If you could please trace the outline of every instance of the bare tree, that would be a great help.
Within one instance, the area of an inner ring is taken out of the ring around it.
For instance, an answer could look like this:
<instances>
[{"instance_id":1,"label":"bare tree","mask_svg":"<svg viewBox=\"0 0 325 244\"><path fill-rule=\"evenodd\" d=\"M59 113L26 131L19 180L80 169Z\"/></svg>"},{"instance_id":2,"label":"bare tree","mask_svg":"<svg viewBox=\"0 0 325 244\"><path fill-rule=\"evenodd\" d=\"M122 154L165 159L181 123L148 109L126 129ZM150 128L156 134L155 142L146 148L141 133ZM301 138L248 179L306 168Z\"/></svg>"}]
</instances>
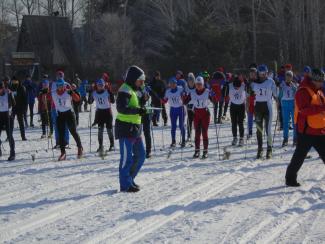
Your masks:
<instances>
[{"instance_id":1,"label":"bare tree","mask_svg":"<svg viewBox=\"0 0 325 244\"><path fill-rule=\"evenodd\" d=\"M14 17L16 21L16 26L19 33L20 30L20 21L24 8L24 7L19 0L11 0L11 4L9 4L9 11Z\"/></svg>"}]
</instances>

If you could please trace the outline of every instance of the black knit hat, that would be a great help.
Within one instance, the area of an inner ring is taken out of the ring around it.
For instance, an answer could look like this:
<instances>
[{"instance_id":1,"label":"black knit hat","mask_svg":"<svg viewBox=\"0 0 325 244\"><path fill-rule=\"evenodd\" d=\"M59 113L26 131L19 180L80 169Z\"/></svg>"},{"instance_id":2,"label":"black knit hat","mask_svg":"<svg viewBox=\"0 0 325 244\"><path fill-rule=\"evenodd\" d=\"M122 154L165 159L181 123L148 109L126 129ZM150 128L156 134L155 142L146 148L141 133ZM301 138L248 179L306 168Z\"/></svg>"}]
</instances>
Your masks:
<instances>
[{"instance_id":1,"label":"black knit hat","mask_svg":"<svg viewBox=\"0 0 325 244\"><path fill-rule=\"evenodd\" d=\"M320 69L313 69L312 72L312 80L318 81L322 80L323 81L325 80L325 76L324 72Z\"/></svg>"},{"instance_id":2,"label":"black knit hat","mask_svg":"<svg viewBox=\"0 0 325 244\"><path fill-rule=\"evenodd\" d=\"M225 78L225 76L222 72L218 71L213 74L213 79L215 79L224 80Z\"/></svg>"},{"instance_id":3,"label":"black knit hat","mask_svg":"<svg viewBox=\"0 0 325 244\"><path fill-rule=\"evenodd\" d=\"M132 87L136 86L135 85L136 80L137 80L141 77L143 79L141 76L144 76L144 71L138 67L136 66L130 66L126 74L125 81L126 83Z\"/></svg>"}]
</instances>

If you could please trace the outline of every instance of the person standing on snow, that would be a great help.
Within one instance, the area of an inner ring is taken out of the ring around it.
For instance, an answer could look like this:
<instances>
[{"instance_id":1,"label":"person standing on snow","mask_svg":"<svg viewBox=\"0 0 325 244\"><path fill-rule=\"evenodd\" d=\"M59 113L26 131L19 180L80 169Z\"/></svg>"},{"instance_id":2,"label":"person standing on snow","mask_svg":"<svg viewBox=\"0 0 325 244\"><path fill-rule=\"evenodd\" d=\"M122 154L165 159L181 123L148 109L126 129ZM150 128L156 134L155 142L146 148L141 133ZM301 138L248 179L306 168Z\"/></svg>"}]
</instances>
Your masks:
<instances>
[{"instance_id":1,"label":"person standing on snow","mask_svg":"<svg viewBox=\"0 0 325 244\"><path fill-rule=\"evenodd\" d=\"M200 155L200 150L201 134L203 138L203 152L202 159L206 159L208 156L208 143L209 145L208 136L208 131L210 120L210 113L208 108L209 104L212 99L210 91L207 87L206 89L205 86L204 77L198 76L195 81L195 89L190 91L189 95L185 100L193 105L194 115L195 139L195 152L192 158L198 158Z\"/></svg>"},{"instance_id":2,"label":"person standing on snow","mask_svg":"<svg viewBox=\"0 0 325 244\"><path fill-rule=\"evenodd\" d=\"M323 83L325 79L325 73L319 69L314 69L312 72L312 79L306 79L300 86L296 94L295 99L296 106L295 109L295 120L297 128L297 144L296 148L286 172L285 178L287 186L298 187L301 185L297 182L297 174L303 164L306 157L311 148L313 146L325 164L325 152L324 148L325 142L325 96L322 90Z\"/></svg>"},{"instance_id":3,"label":"person standing on snow","mask_svg":"<svg viewBox=\"0 0 325 244\"><path fill-rule=\"evenodd\" d=\"M214 124L218 124L222 123L221 119L223 110L223 99L222 97L223 83L225 79L225 75L222 72L218 71L214 73L211 81L210 82L210 87L211 91L213 91L215 95L215 99L213 103L214 107Z\"/></svg>"},{"instance_id":4,"label":"person standing on snow","mask_svg":"<svg viewBox=\"0 0 325 244\"><path fill-rule=\"evenodd\" d=\"M88 112L87 105L88 105L87 100L87 94L89 90L89 87L88 80L82 80L78 89L79 93L80 93L81 99L79 109L80 113L81 112L82 104L83 106L84 112Z\"/></svg>"},{"instance_id":5,"label":"person standing on snow","mask_svg":"<svg viewBox=\"0 0 325 244\"><path fill-rule=\"evenodd\" d=\"M169 103L170 107L171 130L171 134L172 140L171 146L172 148L176 147L176 134L177 120L179 120L179 126L181 133L181 147L185 147L185 129L184 125L185 117L185 110L183 100L185 93L185 92L182 86L178 86L177 84L177 80L175 79L171 79L169 83L170 87L166 92L165 97L163 100L164 103Z\"/></svg>"},{"instance_id":6,"label":"person standing on snow","mask_svg":"<svg viewBox=\"0 0 325 244\"><path fill-rule=\"evenodd\" d=\"M53 133L53 125L51 117L52 98L51 95L49 88L49 81L47 80L43 80L42 83L42 87L38 96L38 113L40 114L41 120L42 134L41 138L45 138L46 136L46 126L49 126L50 130L49 135L47 136L51 137Z\"/></svg>"},{"instance_id":7,"label":"person standing on snow","mask_svg":"<svg viewBox=\"0 0 325 244\"><path fill-rule=\"evenodd\" d=\"M251 84L254 82L256 82L258 78L257 75L257 70L255 67L251 67L249 71L249 78L246 87L247 101L246 101L247 121L247 131L248 129L247 139L249 139L252 137L253 133L253 127L254 113L255 95L251 88Z\"/></svg>"},{"instance_id":8,"label":"person standing on snow","mask_svg":"<svg viewBox=\"0 0 325 244\"><path fill-rule=\"evenodd\" d=\"M244 125L245 111L246 91L246 87L244 83L237 77L236 76L233 82L229 84L229 89L230 107L230 111L232 127L232 131L233 137L232 146L238 145L237 144L238 140L237 135L237 127L239 127L239 133L240 137L239 141L238 146L243 146L244 144Z\"/></svg>"},{"instance_id":9,"label":"person standing on snow","mask_svg":"<svg viewBox=\"0 0 325 244\"><path fill-rule=\"evenodd\" d=\"M34 127L33 121L34 109L35 99L37 95L37 89L36 84L34 84L30 75L27 75L25 81L23 82L23 86L25 87L27 95L27 102L28 106L26 106L26 109L24 113L24 118L25 126L28 127L27 118L27 110L29 107L30 117L30 126L33 127Z\"/></svg>"},{"instance_id":10,"label":"person standing on snow","mask_svg":"<svg viewBox=\"0 0 325 244\"><path fill-rule=\"evenodd\" d=\"M56 88L57 86L56 92L52 92L52 98L56 109L58 114L57 117L57 126L59 134L59 142L61 154L58 160L61 161L66 159L66 152L65 148L67 144L65 140L65 132L66 126L75 140L78 148L77 157L82 158L83 150L79 135L76 128L77 127L76 122L75 116L72 110L72 100L76 101L80 101L80 96L73 90L68 87L63 79L59 79L56 83Z\"/></svg>"},{"instance_id":11,"label":"person standing on snow","mask_svg":"<svg viewBox=\"0 0 325 244\"><path fill-rule=\"evenodd\" d=\"M115 125L115 137L119 140L120 150L119 180L120 184L120 191L125 192L137 192L141 189L134 181L145 160L145 151L143 142L141 136L141 116L147 113L146 108L140 106L140 102L137 93L144 84L145 79L145 75L143 70L136 66L131 66L127 71L125 78L125 81L119 89L116 102L117 114Z\"/></svg>"},{"instance_id":12,"label":"person standing on snow","mask_svg":"<svg viewBox=\"0 0 325 244\"><path fill-rule=\"evenodd\" d=\"M91 104L95 101L96 103L96 107L95 120L93 124L98 124L98 139L99 147L97 150L98 153L102 155L105 150L103 144L103 140L104 126L106 126L107 133L109 138L110 144L108 151L114 150L114 146L113 123L113 116L111 106L111 104L115 103L115 99L113 94L109 87L105 86L105 83L103 79L98 79L93 91L90 95L89 93L88 103Z\"/></svg>"},{"instance_id":13,"label":"person standing on snow","mask_svg":"<svg viewBox=\"0 0 325 244\"><path fill-rule=\"evenodd\" d=\"M27 141L25 134L25 130L23 118L25 111L26 111L27 103L26 104L27 98L26 90L25 88L16 77L13 77L10 89L11 90L15 100L15 103L12 108L11 119L11 129L13 133L15 116L17 115L17 118L19 125L21 137L23 141Z\"/></svg>"},{"instance_id":14,"label":"person standing on snow","mask_svg":"<svg viewBox=\"0 0 325 244\"><path fill-rule=\"evenodd\" d=\"M257 155L258 160L262 157L263 149L263 124L265 124L265 129L267 137L267 149L266 158L269 159L272 157L272 130L273 108L273 102L272 97L277 97L277 88L273 79L268 78L268 69L266 65L258 65L258 73L259 79L251 84L251 88L255 95L255 105L254 109L255 113L255 120L257 131L258 150Z\"/></svg>"},{"instance_id":15,"label":"person standing on snow","mask_svg":"<svg viewBox=\"0 0 325 244\"><path fill-rule=\"evenodd\" d=\"M187 108L187 141L191 141L192 134L192 130L194 118L194 111L193 102L192 100L188 102L186 106ZM195 91L195 77L193 73L189 73L188 75L187 84L187 89L186 94L190 96L191 92Z\"/></svg>"},{"instance_id":16,"label":"person standing on snow","mask_svg":"<svg viewBox=\"0 0 325 244\"><path fill-rule=\"evenodd\" d=\"M281 83L279 89L280 87L279 94L279 101L281 104L282 113L283 125L283 140L282 147L288 146L289 131L290 119L292 124L292 128L295 128L294 121L294 100L297 89L297 88L293 81L293 72L291 71L287 71L286 73L286 77L285 82ZM294 130L293 142L294 146L296 144L296 140L295 129Z\"/></svg>"},{"instance_id":17,"label":"person standing on snow","mask_svg":"<svg viewBox=\"0 0 325 244\"><path fill-rule=\"evenodd\" d=\"M8 161L12 161L15 160L15 143L12 132L12 126L10 118L10 107L12 107L15 103L14 97L13 96L10 90L6 88L4 83L1 80L0 85L0 136L2 130L5 130L6 132L9 143L10 149L10 154L8 160ZM0 157L2 156L1 143L1 139L0 142Z\"/></svg>"}]
</instances>

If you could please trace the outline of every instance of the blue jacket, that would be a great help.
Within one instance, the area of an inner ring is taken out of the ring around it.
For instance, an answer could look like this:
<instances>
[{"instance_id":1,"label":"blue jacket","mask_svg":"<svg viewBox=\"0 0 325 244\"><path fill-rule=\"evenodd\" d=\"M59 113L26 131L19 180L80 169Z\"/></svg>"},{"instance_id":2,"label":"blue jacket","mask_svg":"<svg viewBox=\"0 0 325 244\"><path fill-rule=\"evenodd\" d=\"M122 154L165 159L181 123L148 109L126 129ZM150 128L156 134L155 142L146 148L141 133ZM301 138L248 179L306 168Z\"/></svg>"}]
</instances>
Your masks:
<instances>
[{"instance_id":1,"label":"blue jacket","mask_svg":"<svg viewBox=\"0 0 325 244\"><path fill-rule=\"evenodd\" d=\"M79 89L79 92L81 96L82 97L83 97L87 96L88 84L88 80L83 80L80 85L78 91Z\"/></svg>"},{"instance_id":2,"label":"blue jacket","mask_svg":"<svg viewBox=\"0 0 325 244\"><path fill-rule=\"evenodd\" d=\"M37 95L37 87L35 83L32 83L34 82L30 80L26 80L23 82L23 86L26 88L27 100L28 104L32 104L35 103L35 99Z\"/></svg>"}]
</instances>

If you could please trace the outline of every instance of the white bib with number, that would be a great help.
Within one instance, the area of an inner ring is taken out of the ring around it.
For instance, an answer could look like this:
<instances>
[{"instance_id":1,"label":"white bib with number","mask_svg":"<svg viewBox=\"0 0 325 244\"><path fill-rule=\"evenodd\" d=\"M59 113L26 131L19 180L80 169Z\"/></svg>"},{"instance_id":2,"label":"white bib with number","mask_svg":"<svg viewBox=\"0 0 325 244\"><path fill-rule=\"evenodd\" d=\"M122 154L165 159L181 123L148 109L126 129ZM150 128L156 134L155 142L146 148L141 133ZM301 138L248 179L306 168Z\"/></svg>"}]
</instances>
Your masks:
<instances>
[{"instance_id":1,"label":"white bib with number","mask_svg":"<svg viewBox=\"0 0 325 244\"><path fill-rule=\"evenodd\" d=\"M9 110L8 98L8 94L6 91L5 94L1 96L0 97L0 112L8 112Z\"/></svg>"},{"instance_id":2,"label":"white bib with number","mask_svg":"<svg viewBox=\"0 0 325 244\"><path fill-rule=\"evenodd\" d=\"M295 98L295 96L296 88L292 85L289 86L284 83L282 83L280 88L282 91L282 96L281 100L294 100Z\"/></svg>"},{"instance_id":3,"label":"white bib with number","mask_svg":"<svg viewBox=\"0 0 325 244\"><path fill-rule=\"evenodd\" d=\"M229 85L229 98L231 103L239 105L245 103L246 97L245 84L242 83L239 89L235 89L235 88L232 83L230 84Z\"/></svg>"},{"instance_id":4,"label":"white bib with number","mask_svg":"<svg viewBox=\"0 0 325 244\"><path fill-rule=\"evenodd\" d=\"M276 87L274 81L270 79L269 79L261 83L252 82L252 90L253 90L256 97L255 96L255 101L258 102L268 102L272 101L272 95L276 95Z\"/></svg>"},{"instance_id":5,"label":"white bib with number","mask_svg":"<svg viewBox=\"0 0 325 244\"><path fill-rule=\"evenodd\" d=\"M66 90L62 95L58 95L56 92L52 94L53 100L57 111L61 112L65 112L71 110L72 108L72 99L70 95L69 95Z\"/></svg>"},{"instance_id":6,"label":"white bib with number","mask_svg":"<svg viewBox=\"0 0 325 244\"><path fill-rule=\"evenodd\" d=\"M200 95L196 93L198 92L195 90L194 90L190 92L192 104L193 104L194 108L200 109L203 108L207 108L209 104L209 99L210 91L208 89L204 89L206 90Z\"/></svg>"},{"instance_id":7,"label":"white bib with number","mask_svg":"<svg viewBox=\"0 0 325 244\"><path fill-rule=\"evenodd\" d=\"M107 90L106 90L102 93L97 93L95 90L93 93L93 98L95 99L96 103L96 109L108 109L112 106L111 105L109 101L109 98L110 96Z\"/></svg>"},{"instance_id":8,"label":"white bib with number","mask_svg":"<svg viewBox=\"0 0 325 244\"><path fill-rule=\"evenodd\" d=\"M182 95L182 94L184 90L182 87L177 87L177 91L173 93L172 91L171 93L171 89L169 89L166 91L165 98L167 98L169 103L170 107L179 107L183 106Z\"/></svg>"}]
</instances>

